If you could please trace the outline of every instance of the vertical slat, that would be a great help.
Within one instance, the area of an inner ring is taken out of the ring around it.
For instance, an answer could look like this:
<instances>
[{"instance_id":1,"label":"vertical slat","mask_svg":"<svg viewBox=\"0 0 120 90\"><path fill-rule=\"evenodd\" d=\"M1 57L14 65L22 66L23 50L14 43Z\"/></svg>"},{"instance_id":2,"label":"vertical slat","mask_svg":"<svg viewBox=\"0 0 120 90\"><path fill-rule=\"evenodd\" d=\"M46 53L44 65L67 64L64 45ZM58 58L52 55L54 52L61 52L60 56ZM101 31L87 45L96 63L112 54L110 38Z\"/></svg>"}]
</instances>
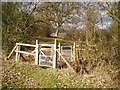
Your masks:
<instances>
[{"instance_id":1,"label":"vertical slat","mask_svg":"<svg viewBox=\"0 0 120 90\"><path fill-rule=\"evenodd\" d=\"M41 49L41 45L39 45L40 49L39 47L39 53L40 51L39 56L39 65L41 65L41 53L42 55L41 51L42 53Z\"/></svg>"},{"instance_id":2,"label":"vertical slat","mask_svg":"<svg viewBox=\"0 0 120 90\"><path fill-rule=\"evenodd\" d=\"M57 50L56 52L57 46L57 40L55 38L54 46L54 50L53 63L53 68L56 68L57 56Z\"/></svg>"},{"instance_id":3,"label":"vertical slat","mask_svg":"<svg viewBox=\"0 0 120 90\"><path fill-rule=\"evenodd\" d=\"M18 52L18 62L20 58L20 53ZM18 45L18 51L21 51L20 50L20 45Z\"/></svg>"},{"instance_id":4,"label":"vertical slat","mask_svg":"<svg viewBox=\"0 0 120 90\"><path fill-rule=\"evenodd\" d=\"M73 58L72 57L73 51L73 47L71 45L71 62Z\"/></svg>"},{"instance_id":5,"label":"vertical slat","mask_svg":"<svg viewBox=\"0 0 120 90\"><path fill-rule=\"evenodd\" d=\"M35 65L38 65L39 55L39 47L38 40L36 40L36 56L35 61Z\"/></svg>"},{"instance_id":6,"label":"vertical slat","mask_svg":"<svg viewBox=\"0 0 120 90\"><path fill-rule=\"evenodd\" d=\"M61 54L61 44L59 42L59 51ZM59 60L61 60L61 56L59 54Z\"/></svg>"},{"instance_id":7,"label":"vertical slat","mask_svg":"<svg viewBox=\"0 0 120 90\"><path fill-rule=\"evenodd\" d=\"M76 45L74 41L73 50L73 54L74 60L75 62L76 57L75 53L76 55Z\"/></svg>"},{"instance_id":8,"label":"vertical slat","mask_svg":"<svg viewBox=\"0 0 120 90\"><path fill-rule=\"evenodd\" d=\"M19 49L19 47L17 45L16 51L16 62L18 62L18 52L17 52Z\"/></svg>"}]
</instances>

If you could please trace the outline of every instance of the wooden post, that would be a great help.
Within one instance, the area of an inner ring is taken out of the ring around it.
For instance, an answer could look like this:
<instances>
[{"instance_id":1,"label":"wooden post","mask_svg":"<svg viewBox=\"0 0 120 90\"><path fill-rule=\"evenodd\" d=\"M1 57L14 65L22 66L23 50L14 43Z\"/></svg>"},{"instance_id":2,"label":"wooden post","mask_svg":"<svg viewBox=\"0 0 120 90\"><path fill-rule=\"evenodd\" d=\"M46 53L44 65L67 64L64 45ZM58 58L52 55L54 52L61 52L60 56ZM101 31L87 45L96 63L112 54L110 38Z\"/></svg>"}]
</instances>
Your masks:
<instances>
[{"instance_id":1,"label":"wooden post","mask_svg":"<svg viewBox=\"0 0 120 90\"><path fill-rule=\"evenodd\" d=\"M20 53L18 52L18 62L20 58ZM19 52L21 47L19 44L18 46L18 50Z\"/></svg>"},{"instance_id":2,"label":"wooden post","mask_svg":"<svg viewBox=\"0 0 120 90\"><path fill-rule=\"evenodd\" d=\"M41 49L41 45L39 45L39 60L38 64L41 65L41 51L42 53Z\"/></svg>"},{"instance_id":3,"label":"wooden post","mask_svg":"<svg viewBox=\"0 0 120 90\"><path fill-rule=\"evenodd\" d=\"M38 64L39 60L38 62L39 58L39 47L38 40L36 40L36 54L35 61L35 65L39 65Z\"/></svg>"},{"instance_id":4,"label":"wooden post","mask_svg":"<svg viewBox=\"0 0 120 90\"><path fill-rule=\"evenodd\" d=\"M74 61L72 60L73 58L72 59L73 54L73 47L71 45L71 61Z\"/></svg>"},{"instance_id":5,"label":"wooden post","mask_svg":"<svg viewBox=\"0 0 120 90\"><path fill-rule=\"evenodd\" d=\"M76 60L76 45L74 41L73 49L73 53L74 61Z\"/></svg>"},{"instance_id":6,"label":"wooden post","mask_svg":"<svg viewBox=\"0 0 120 90\"><path fill-rule=\"evenodd\" d=\"M61 54L61 44L59 42L59 51ZM59 54L59 60L61 60L61 56Z\"/></svg>"},{"instance_id":7,"label":"wooden post","mask_svg":"<svg viewBox=\"0 0 120 90\"><path fill-rule=\"evenodd\" d=\"M57 68L56 67L57 62L56 64L57 61L57 49L56 51L57 47L57 40L55 38L54 46L54 50L53 63L53 68Z\"/></svg>"},{"instance_id":8,"label":"wooden post","mask_svg":"<svg viewBox=\"0 0 120 90\"><path fill-rule=\"evenodd\" d=\"M16 49L16 62L18 62L19 56L19 51L18 53L19 49L19 44Z\"/></svg>"}]
</instances>

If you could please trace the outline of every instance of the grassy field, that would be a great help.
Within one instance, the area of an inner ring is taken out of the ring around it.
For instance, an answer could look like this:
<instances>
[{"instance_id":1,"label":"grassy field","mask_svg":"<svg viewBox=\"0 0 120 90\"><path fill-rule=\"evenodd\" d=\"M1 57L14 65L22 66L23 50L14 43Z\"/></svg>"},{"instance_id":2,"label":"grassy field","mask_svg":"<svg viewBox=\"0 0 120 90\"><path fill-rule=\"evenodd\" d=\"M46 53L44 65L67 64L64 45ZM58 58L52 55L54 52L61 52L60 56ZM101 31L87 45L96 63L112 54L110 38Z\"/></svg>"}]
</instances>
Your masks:
<instances>
[{"instance_id":1,"label":"grassy field","mask_svg":"<svg viewBox=\"0 0 120 90\"><path fill-rule=\"evenodd\" d=\"M8 60L3 62L4 64L3 80L2 84L3 88L90 88L94 87L92 85L88 85L84 83L81 82L79 78L80 78L80 76L74 73L69 69L64 69L62 70L58 69L54 69L50 68L44 69L38 66L32 65L30 65L26 63L20 62L16 63L13 61Z\"/></svg>"},{"instance_id":2,"label":"grassy field","mask_svg":"<svg viewBox=\"0 0 120 90\"><path fill-rule=\"evenodd\" d=\"M13 60L3 60L3 73L2 88L94 88L99 87L99 88L103 87L107 88L112 87L116 87L111 83L113 82L109 82L109 83L105 81L103 83L101 80L103 79L97 80L92 77L80 76L80 74L79 73L75 73L73 72L68 68L60 70L60 69L45 68L41 68L40 66L31 65L25 62L19 62L17 63Z\"/></svg>"}]
</instances>

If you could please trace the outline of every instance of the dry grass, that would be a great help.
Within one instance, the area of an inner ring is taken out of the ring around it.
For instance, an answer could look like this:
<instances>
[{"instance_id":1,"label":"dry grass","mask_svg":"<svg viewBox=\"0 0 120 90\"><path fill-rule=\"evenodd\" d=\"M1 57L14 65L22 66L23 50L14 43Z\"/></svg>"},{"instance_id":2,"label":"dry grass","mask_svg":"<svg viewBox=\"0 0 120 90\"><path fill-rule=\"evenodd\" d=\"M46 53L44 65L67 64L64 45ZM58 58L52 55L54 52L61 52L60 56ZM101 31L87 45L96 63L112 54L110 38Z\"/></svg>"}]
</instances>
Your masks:
<instances>
[{"instance_id":1,"label":"dry grass","mask_svg":"<svg viewBox=\"0 0 120 90\"><path fill-rule=\"evenodd\" d=\"M106 64L104 61L100 61L94 69L89 72L89 74L85 73L81 74L81 72L75 73L72 72L71 69L67 68L61 69L54 69L50 68L44 69L38 66L36 66L32 64L29 64L32 62L25 62L21 61L17 63L16 63L14 59L16 57L12 57L14 58L9 60L4 60L5 56L6 57L4 53L3 58L3 72L2 84L3 88L40 88L120 88L119 85L120 84L119 81L119 67L117 67L110 65ZM31 60L30 58L29 60Z\"/></svg>"},{"instance_id":2,"label":"dry grass","mask_svg":"<svg viewBox=\"0 0 120 90\"><path fill-rule=\"evenodd\" d=\"M61 69L54 69L50 68L46 69L42 69L41 67L33 65L28 64L30 63L23 62L19 62L17 63L13 60L3 60L3 73L2 84L4 88L38 88L115 88L119 86L111 79L109 72L105 72L105 68L103 67L98 67L93 71L89 74L86 74L80 75L80 73L73 73L69 68Z\"/></svg>"}]
</instances>

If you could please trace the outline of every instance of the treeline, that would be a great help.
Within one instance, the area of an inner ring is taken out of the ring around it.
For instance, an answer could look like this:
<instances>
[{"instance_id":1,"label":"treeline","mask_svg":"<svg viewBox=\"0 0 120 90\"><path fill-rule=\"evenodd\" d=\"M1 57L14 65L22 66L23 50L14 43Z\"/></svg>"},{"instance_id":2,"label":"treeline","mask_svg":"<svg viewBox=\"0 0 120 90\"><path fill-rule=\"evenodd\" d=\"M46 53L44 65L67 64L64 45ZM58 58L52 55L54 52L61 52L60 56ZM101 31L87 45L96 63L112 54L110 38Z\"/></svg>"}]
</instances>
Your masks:
<instances>
[{"instance_id":1,"label":"treeline","mask_svg":"<svg viewBox=\"0 0 120 90\"><path fill-rule=\"evenodd\" d=\"M58 36L60 30L65 31L69 32L68 33L65 37L65 38L69 37L70 33L72 35L71 40L76 39L78 42L82 40L79 39L82 39L81 36L86 37L84 38L87 42L94 39L99 35L98 32L95 31L101 31L97 29L99 28L97 24L103 24L102 20L103 21L105 17L102 14L101 16L101 11L107 11L108 15L108 17L112 17L114 21L115 20L118 20L111 26L115 27L114 26L118 27L118 25L117 21L119 22L117 15L119 15L117 10L118 3L103 3L95 2L97 3L92 3L86 2L88 3L82 2L75 3L67 2L51 2L47 3L29 2L21 2L23 3L17 2L3 2L2 5L2 14L3 40L3 48L6 49L10 49L14 46L15 42L26 42L30 41L31 37L39 37L39 36L43 37L50 36L52 29L52 32L55 32L55 36ZM85 33L83 34L78 34L80 33L74 34L72 32L72 30L76 32L82 31ZM85 28L79 28L80 26ZM109 6L112 5L112 7ZM114 30L113 30L114 32L116 31Z\"/></svg>"}]
</instances>

